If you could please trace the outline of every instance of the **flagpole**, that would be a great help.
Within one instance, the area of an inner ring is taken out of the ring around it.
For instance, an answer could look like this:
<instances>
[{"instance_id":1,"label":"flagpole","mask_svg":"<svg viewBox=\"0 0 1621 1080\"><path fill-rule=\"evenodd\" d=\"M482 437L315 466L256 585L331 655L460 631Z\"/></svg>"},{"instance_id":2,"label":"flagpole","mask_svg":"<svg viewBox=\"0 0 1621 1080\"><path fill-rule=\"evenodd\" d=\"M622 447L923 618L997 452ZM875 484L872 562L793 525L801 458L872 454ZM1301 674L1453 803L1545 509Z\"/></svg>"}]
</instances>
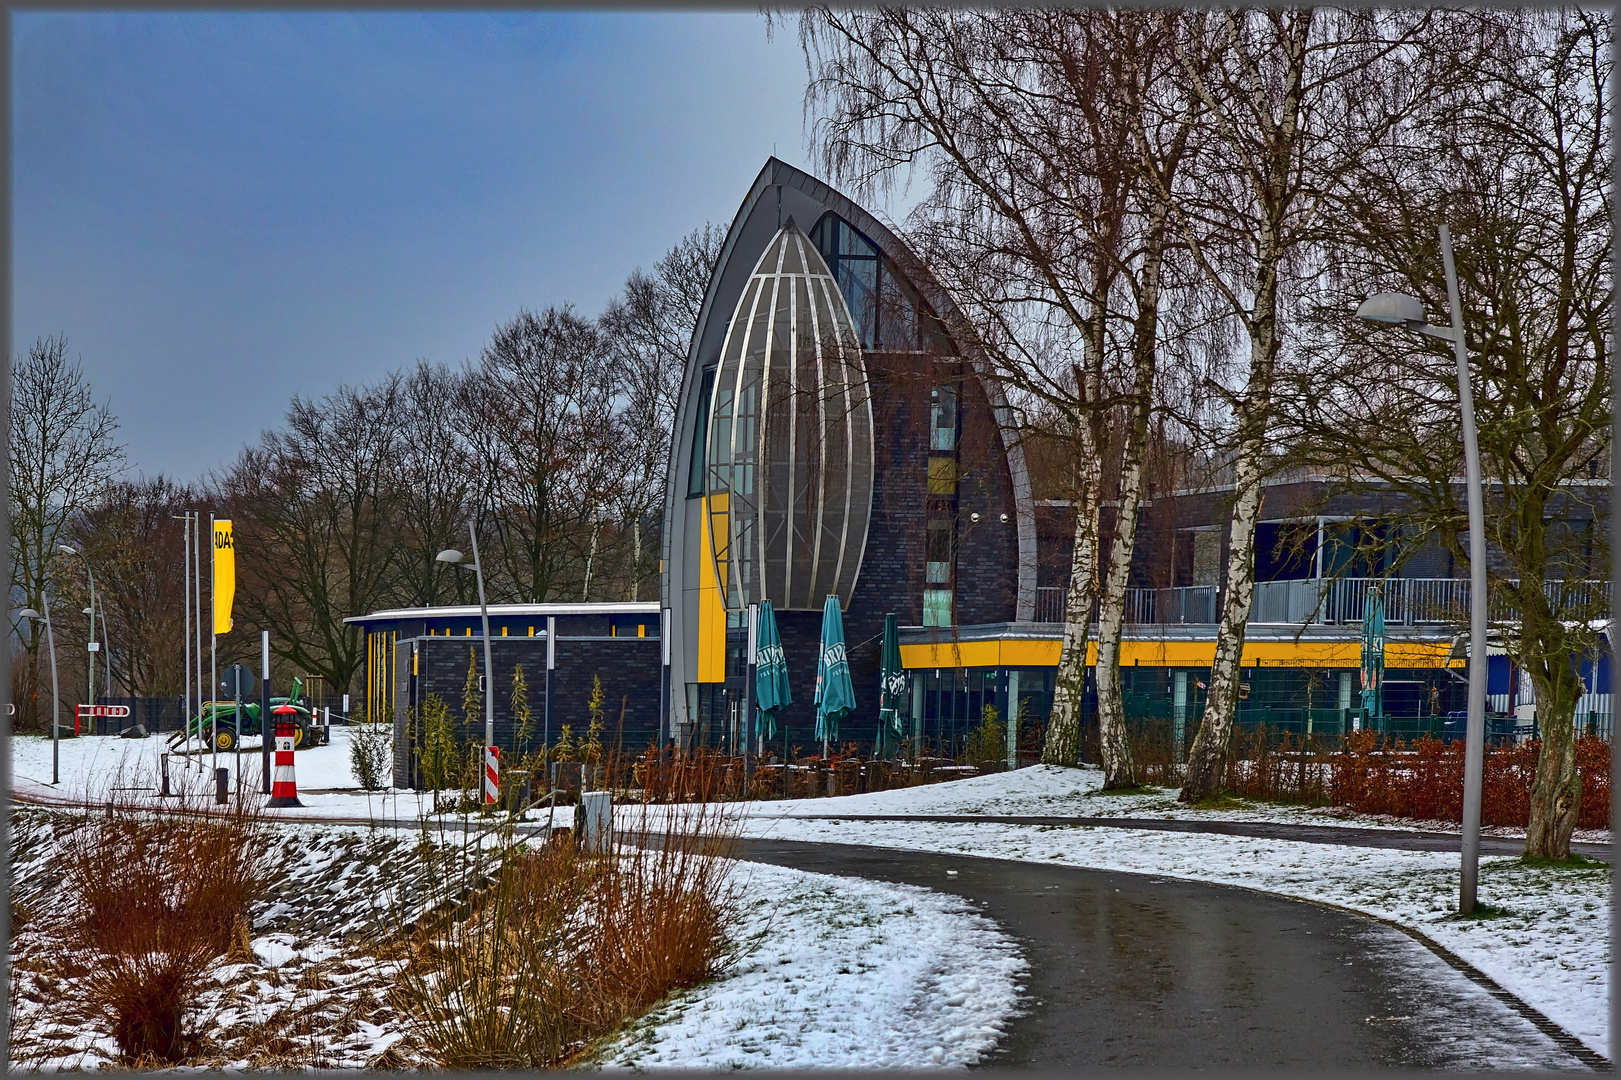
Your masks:
<instances>
[{"instance_id":1,"label":"flagpole","mask_svg":"<svg viewBox=\"0 0 1621 1080\"><path fill-rule=\"evenodd\" d=\"M193 510L191 514L192 518L191 540L192 548L192 558L191 562L194 579L192 598L195 610L195 618L192 622L195 646L193 650L195 681L199 727L199 751L202 747L202 706L204 687L204 674L202 668L202 639L200 511ZM202 764L198 756L198 765Z\"/></svg>"},{"instance_id":2,"label":"flagpole","mask_svg":"<svg viewBox=\"0 0 1621 1080\"><path fill-rule=\"evenodd\" d=\"M215 574L215 514L211 510L210 549L210 689L209 700L212 701L212 694L217 686L217 610L215 600L215 592L217 585ZM217 777L218 761L217 732L211 734L210 742L213 748L212 764ZM217 709L213 713L215 726L217 729Z\"/></svg>"},{"instance_id":3,"label":"flagpole","mask_svg":"<svg viewBox=\"0 0 1621 1080\"><path fill-rule=\"evenodd\" d=\"M184 744L189 757L191 746L190 716L192 696L191 630L191 612L190 517L190 510L184 515L183 538L183 579L185 628L184 633L185 692L182 707L182 729L185 734Z\"/></svg>"}]
</instances>

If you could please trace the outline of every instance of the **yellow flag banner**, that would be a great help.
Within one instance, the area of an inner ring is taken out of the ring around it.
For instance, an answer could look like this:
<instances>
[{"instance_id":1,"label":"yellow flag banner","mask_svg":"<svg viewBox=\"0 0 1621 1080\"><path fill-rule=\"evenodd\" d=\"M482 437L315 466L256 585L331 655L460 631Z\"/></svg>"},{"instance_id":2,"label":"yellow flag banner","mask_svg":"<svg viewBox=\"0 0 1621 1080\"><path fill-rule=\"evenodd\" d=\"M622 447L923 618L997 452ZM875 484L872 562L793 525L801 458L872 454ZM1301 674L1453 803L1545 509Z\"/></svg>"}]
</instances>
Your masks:
<instances>
[{"instance_id":1,"label":"yellow flag banner","mask_svg":"<svg viewBox=\"0 0 1621 1080\"><path fill-rule=\"evenodd\" d=\"M232 629L232 611L235 587L235 564L232 522L228 520L214 520L213 525L213 634L229 633Z\"/></svg>"}]
</instances>

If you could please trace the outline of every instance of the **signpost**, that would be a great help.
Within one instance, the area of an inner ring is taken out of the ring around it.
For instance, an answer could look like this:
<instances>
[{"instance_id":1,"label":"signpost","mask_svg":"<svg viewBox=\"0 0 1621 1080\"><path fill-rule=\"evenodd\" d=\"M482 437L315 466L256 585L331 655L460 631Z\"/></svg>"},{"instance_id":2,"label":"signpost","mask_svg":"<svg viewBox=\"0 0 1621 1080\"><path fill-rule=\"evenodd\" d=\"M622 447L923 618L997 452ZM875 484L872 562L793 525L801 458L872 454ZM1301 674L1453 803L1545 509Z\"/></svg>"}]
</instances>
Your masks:
<instances>
[{"instance_id":1,"label":"signpost","mask_svg":"<svg viewBox=\"0 0 1621 1080\"><path fill-rule=\"evenodd\" d=\"M250 669L240 664L233 664L222 673L221 689L232 697L234 705L233 722L235 733L234 752L237 784L240 789L242 781L241 770L241 743L244 730L243 717L243 699L251 696L258 682Z\"/></svg>"}]
</instances>

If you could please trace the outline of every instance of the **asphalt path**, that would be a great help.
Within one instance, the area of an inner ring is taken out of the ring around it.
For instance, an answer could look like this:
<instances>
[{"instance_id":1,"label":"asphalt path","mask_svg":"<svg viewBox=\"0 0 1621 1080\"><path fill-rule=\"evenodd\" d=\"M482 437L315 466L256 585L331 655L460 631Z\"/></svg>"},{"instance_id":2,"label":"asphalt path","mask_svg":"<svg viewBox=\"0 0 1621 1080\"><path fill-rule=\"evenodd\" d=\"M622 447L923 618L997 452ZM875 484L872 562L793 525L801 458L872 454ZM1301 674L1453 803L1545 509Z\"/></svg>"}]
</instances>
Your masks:
<instances>
[{"instance_id":1,"label":"asphalt path","mask_svg":"<svg viewBox=\"0 0 1621 1080\"><path fill-rule=\"evenodd\" d=\"M1412 830L1259 822L1208 821L1179 819L1074 816L960 815L792 815L797 820L883 822L988 823L1051 827L1095 827L1224 835L1373 848L1461 853L1461 834ZM1520 856L1524 846L1523 839L1481 836L1481 854ZM1609 862L1611 844L1572 841L1570 852Z\"/></svg>"},{"instance_id":2,"label":"asphalt path","mask_svg":"<svg viewBox=\"0 0 1621 1080\"><path fill-rule=\"evenodd\" d=\"M919 885L962 896L1018 940L1030 965L1023 1015L1016 1017L987 1067L1054 1068L1101 1066L1300 1068L1416 1067L1581 1069L1609 1064L1468 966L1390 926L1341 910L1232 887L1135 874L884 848L752 839L737 841L737 857L810 871Z\"/></svg>"}]
</instances>

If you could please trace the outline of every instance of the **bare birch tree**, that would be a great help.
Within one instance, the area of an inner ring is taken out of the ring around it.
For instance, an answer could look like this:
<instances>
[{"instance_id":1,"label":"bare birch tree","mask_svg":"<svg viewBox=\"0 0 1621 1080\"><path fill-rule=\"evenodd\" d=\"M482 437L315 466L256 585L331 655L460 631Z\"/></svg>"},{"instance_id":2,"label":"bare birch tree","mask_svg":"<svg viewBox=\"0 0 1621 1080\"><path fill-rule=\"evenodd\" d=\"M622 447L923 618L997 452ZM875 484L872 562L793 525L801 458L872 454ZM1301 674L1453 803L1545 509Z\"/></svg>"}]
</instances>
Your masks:
<instances>
[{"instance_id":1,"label":"bare birch tree","mask_svg":"<svg viewBox=\"0 0 1621 1080\"><path fill-rule=\"evenodd\" d=\"M1133 787L1135 778L1116 673L1149 413L1152 407L1168 218L1165 199L1144 175L1157 172L1161 188L1170 186L1189 131L1190 113L1173 109L1144 121L1145 99L1166 97L1159 84L1169 63L1164 20L1142 13L1049 11L978 13L899 9L854 14L821 9L803 18L800 34L814 71L808 100L828 107L817 133L828 168L857 185L888 182L915 165L925 169L933 188L905 230L921 258L964 310L967 324L947 328L982 351L983 373L1001 382L1022 408L1024 433L1059 434L1071 447L1075 519L1061 656L1043 761L1074 765L1080 752L1080 723L1094 606L1101 610L1098 670L1100 738L1107 788ZM1098 548L1106 462L1118 456L1124 467L1116 487L1124 503L1107 562Z\"/></svg>"},{"instance_id":2,"label":"bare birch tree","mask_svg":"<svg viewBox=\"0 0 1621 1080\"><path fill-rule=\"evenodd\" d=\"M79 363L68 360L66 337L46 337L12 361L10 395L9 456L10 537L12 556L10 587L18 606L41 607L43 594L61 556L56 550L73 518L96 502L125 465L124 447L116 441L117 423L107 404L97 402ZM17 701L19 726L33 726L38 719L39 645L44 630L31 620L22 641L28 663L22 677L22 695Z\"/></svg>"},{"instance_id":3,"label":"bare birch tree","mask_svg":"<svg viewBox=\"0 0 1621 1080\"><path fill-rule=\"evenodd\" d=\"M1433 21L1427 17L1309 9L1219 10L1183 20L1177 43L1181 76L1204 108L1204 125L1211 134L1168 202L1192 257L1248 338L1247 368L1230 398L1233 492L1216 645L1206 709L1189 756L1182 800L1198 800L1218 791L1239 695L1239 672L1254 586L1254 546L1264 477L1270 466L1274 384L1286 330L1283 310L1290 261L1318 223L1325 199L1338 190L1362 153L1380 141L1423 96L1416 43Z\"/></svg>"}]
</instances>

